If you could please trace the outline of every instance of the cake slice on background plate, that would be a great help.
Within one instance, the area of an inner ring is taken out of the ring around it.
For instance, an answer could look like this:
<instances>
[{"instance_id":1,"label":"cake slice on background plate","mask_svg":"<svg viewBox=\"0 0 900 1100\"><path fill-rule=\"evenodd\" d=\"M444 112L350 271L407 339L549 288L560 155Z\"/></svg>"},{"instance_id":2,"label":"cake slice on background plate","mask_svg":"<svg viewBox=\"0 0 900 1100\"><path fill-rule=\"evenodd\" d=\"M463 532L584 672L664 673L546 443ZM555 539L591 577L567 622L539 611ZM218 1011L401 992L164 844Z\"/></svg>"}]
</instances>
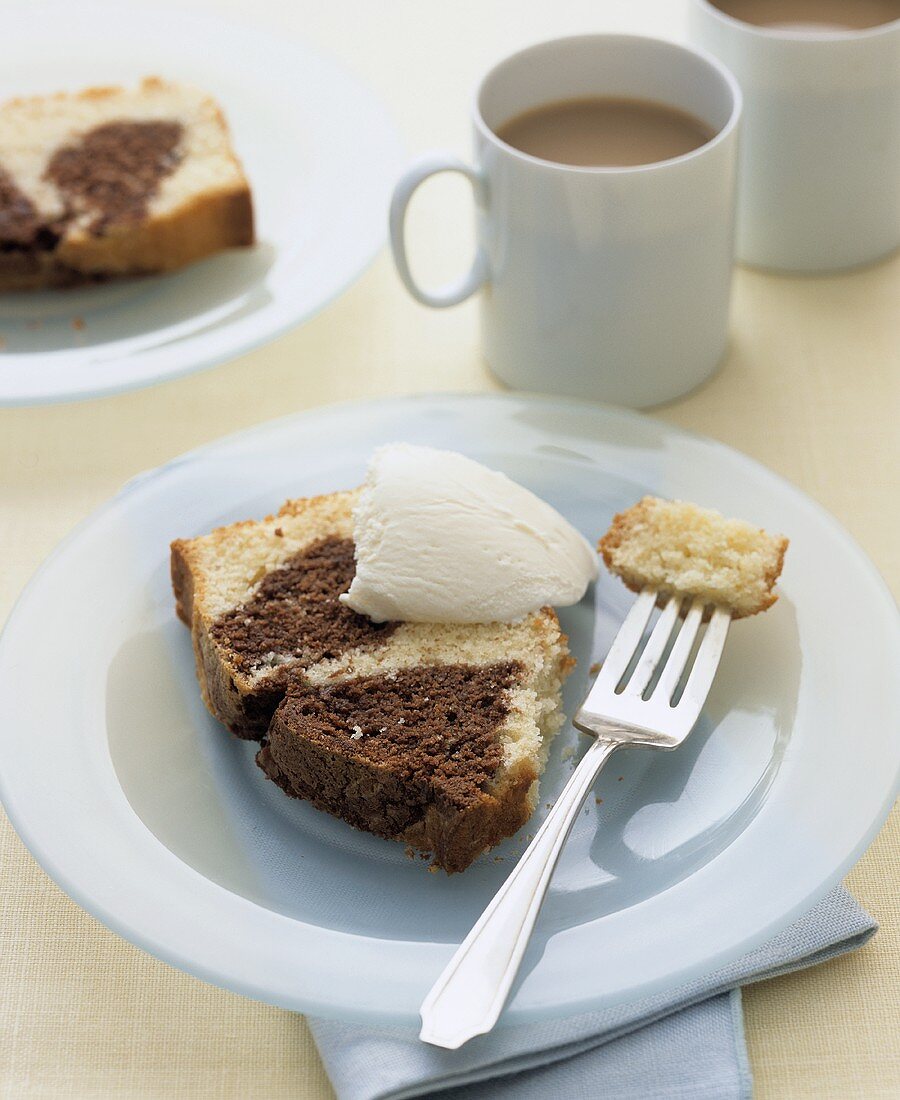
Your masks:
<instances>
[{"instance_id":1,"label":"cake slice on background plate","mask_svg":"<svg viewBox=\"0 0 900 1100\"><path fill-rule=\"evenodd\" d=\"M254 241L253 211L250 187L233 150L224 116L213 99L195 88L149 76L137 88L99 87L76 92L17 98L0 105L0 291L72 285L114 277L172 271L223 249L251 245Z\"/></svg>"}]
</instances>

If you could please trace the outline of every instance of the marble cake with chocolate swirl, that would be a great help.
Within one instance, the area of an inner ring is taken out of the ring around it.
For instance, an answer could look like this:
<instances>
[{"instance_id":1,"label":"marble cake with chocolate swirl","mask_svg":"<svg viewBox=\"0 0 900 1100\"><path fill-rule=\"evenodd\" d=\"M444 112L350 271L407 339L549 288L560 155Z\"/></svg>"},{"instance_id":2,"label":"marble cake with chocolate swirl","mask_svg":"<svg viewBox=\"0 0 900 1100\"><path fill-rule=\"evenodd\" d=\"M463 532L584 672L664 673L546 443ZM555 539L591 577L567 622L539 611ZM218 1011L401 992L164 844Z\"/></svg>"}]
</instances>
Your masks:
<instances>
[{"instance_id":1,"label":"marble cake with chocolate swirl","mask_svg":"<svg viewBox=\"0 0 900 1100\"><path fill-rule=\"evenodd\" d=\"M550 740L561 726L560 691L573 663L555 613L547 607L517 623L457 624L373 623L344 606L337 597L349 587L355 571L352 512L355 491L288 501L274 517L236 524L172 544L172 575L178 614L191 628L201 692L209 710L238 736L262 741L257 763L287 794L304 799L354 826L431 853L435 864L449 871L462 871L474 858L520 828L533 811Z\"/></svg>"},{"instance_id":2,"label":"marble cake with chocolate swirl","mask_svg":"<svg viewBox=\"0 0 900 1100\"><path fill-rule=\"evenodd\" d=\"M172 271L225 248L250 245L254 240L251 191L231 144L225 119L214 101L198 89L149 77L136 88L100 87L77 92L18 98L0 105L0 291L81 284L114 277Z\"/></svg>"}]
</instances>

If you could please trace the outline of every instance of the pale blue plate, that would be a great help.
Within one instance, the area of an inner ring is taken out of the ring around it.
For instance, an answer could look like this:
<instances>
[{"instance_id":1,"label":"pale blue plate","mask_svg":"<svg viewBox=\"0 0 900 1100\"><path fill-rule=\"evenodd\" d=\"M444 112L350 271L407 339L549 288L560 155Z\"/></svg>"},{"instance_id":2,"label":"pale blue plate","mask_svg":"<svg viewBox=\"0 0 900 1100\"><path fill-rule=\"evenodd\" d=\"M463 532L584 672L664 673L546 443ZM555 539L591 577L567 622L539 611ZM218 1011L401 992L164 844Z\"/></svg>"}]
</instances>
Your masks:
<instances>
[{"instance_id":1,"label":"pale blue plate","mask_svg":"<svg viewBox=\"0 0 900 1100\"><path fill-rule=\"evenodd\" d=\"M333 407L278 421L202 449L135 480L68 538L27 587L0 641L0 693L7 711L2 730L2 796L14 824L41 864L72 897L120 934L173 965L240 993L291 1009L381 1023L413 1023L422 997L512 865L572 769L582 744L570 726L557 738L542 786L541 808L528 827L458 876L431 873L394 843L363 834L281 793L253 763L254 747L233 738L205 713L197 691L189 633L175 618L168 576L168 541L275 509L287 497L356 485L374 445L398 439L457 449L504 471L551 501L593 541L615 512L648 492L694 500L787 534L791 540L779 601L769 613L735 625L707 709L688 743L676 753L620 752L598 782L564 852L504 1023L567 1015L657 993L724 964L776 934L836 883L865 849L888 812L897 787L900 639L894 603L866 556L822 509L770 472L731 450L640 416L598 406L515 396L411 398ZM605 574L582 604L561 614L580 665L565 695L570 714L584 690L591 660L611 639L631 600L619 583Z\"/></svg>"}]
</instances>

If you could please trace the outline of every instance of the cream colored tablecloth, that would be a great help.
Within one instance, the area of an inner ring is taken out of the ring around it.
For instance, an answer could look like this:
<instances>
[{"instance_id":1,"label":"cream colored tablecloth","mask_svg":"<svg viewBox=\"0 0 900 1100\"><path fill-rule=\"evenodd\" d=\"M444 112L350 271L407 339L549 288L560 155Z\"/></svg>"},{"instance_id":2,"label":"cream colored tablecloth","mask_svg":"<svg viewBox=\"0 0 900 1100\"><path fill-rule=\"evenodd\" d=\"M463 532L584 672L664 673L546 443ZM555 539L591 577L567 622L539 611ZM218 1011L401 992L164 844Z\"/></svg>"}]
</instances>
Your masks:
<instances>
[{"instance_id":1,"label":"cream colored tablecloth","mask_svg":"<svg viewBox=\"0 0 900 1100\"><path fill-rule=\"evenodd\" d=\"M135 474L198 444L270 417L336 400L435 390L496 389L479 355L473 304L444 312L427 312L405 297L385 255L346 295L315 320L261 350L210 372L138 393L65 407L0 411L0 618L46 554L79 521ZM38 869L5 820L0 828L0 1097L328 1098L331 1092L302 1018L208 987L143 954L87 917ZM738 271L735 287L732 348L720 374L701 391L656 415L739 448L793 481L833 512L864 546L896 590L900 583L897 426L900 409L900 259L842 278L794 279ZM304 37L346 61L389 102L414 152L438 145L467 151L466 107L476 76L501 54L544 37L602 28L679 35L682 6L669 0L540 3L506 0L394 0L386 5L357 0L279 4L274 0L208 3L204 7L242 11L270 26ZM755 986L745 996L748 1037L759 1097L892 1098L900 1095L898 880L898 813L850 876L847 885L883 925L878 937L862 951L816 970ZM415 209L411 229L423 271L438 277L465 261L467 210L464 186L438 181ZM48 677L57 658L49 641Z\"/></svg>"}]
</instances>

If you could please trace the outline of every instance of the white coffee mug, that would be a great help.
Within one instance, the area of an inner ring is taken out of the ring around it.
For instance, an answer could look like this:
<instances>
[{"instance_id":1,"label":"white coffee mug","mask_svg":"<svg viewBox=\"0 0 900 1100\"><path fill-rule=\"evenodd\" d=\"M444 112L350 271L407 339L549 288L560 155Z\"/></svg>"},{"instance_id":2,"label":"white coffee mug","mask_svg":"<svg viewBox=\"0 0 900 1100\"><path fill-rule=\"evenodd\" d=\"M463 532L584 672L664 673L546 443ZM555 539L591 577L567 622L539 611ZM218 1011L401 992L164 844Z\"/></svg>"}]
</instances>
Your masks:
<instances>
[{"instance_id":1,"label":"white coffee mug","mask_svg":"<svg viewBox=\"0 0 900 1100\"><path fill-rule=\"evenodd\" d=\"M814 272L843 269L873 262L900 247L900 20L864 30L793 30L752 25L728 16L707 0L691 0L690 31L692 39L717 57L736 75L744 96L738 194L737 257L748 264L785 271Z\"/></svg>"},{"instance_id":2,"label":"white coffee mug","mask_svg":"<svg viewBox=\"0 0 900 1100\"><path fill-rule=\"evenodd\" d=\"M481 287L482 347L496 377L517 388L586 397L638 408L665 402L692 390L714 372L726 347L733 250L734 187L741 94L732 76L715 59L676 44L639 36L595 35L545 42L509 57L487 73L474 102L475 168L448 154L433 154L413 165L397 184L391 208L391 242L399 276L419 302L438 308L458 304ZM580 167L540 160L498 139L496 130L520 113L551 102L596 95L659 101L685 111L706 123L715 134L708 143L682 157L635 167ZM478 249L471 269L455 286L429 291L419 287L409 270L404 232L406 209L414 190L430 176L443 171L460 172L472 181L477 207Z\"/></svg>"}]
</instances>

